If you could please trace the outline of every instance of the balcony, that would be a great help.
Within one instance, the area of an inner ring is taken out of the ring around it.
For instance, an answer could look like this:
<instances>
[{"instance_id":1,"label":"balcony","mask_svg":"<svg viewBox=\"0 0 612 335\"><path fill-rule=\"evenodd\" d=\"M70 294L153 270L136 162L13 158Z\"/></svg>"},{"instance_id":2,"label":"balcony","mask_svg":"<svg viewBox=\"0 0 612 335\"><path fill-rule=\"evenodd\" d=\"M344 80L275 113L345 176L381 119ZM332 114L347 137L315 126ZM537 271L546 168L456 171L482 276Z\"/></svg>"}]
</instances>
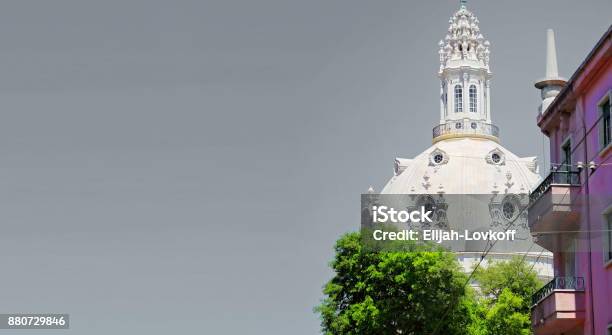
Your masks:
<instances>
[{"instance_id":1,"label":"balcony","mask_svg":"<svg viewBox=\"0 0 612 335\"><path fill-rule=\"evenodd\" d=\"M580 213L577 195L580 190L580 173L577 171L559 171L553 170L534 190L530 195L530 203L528 213L528 217L529 225L532 235L537 236L536 243L545 248L552 251L558 250L562 250L569 240L575 237L571 232L576 232L579 227L579 221Z\"/></svg>"},{"instance_id":2,"label":"balcony","mask_svg":"<svg viewBox=\"0 0 612 335\"><path fill-rule=\"evenodd\" d=\"M532 327L536 335L553 334L558 334L567 332L576 327L584 322L585 312L584 283L584 278L580 277L556 277L533 295L532 300L533 305L531 312Z\"/></svg>"},{"instance_id":3,"label":"balcony","mask_svg":"<svg viewBox=\"0 0 612 335\"><path fill-rule=\"evenodd\" d=\"M497 141L499 136L499 128L495 125L480 121L469 119L461 119L459 120L449 121L433 128L433 136L434 142L448 138L461 137L482 137L491 139Z\"/></svg>"}]
</instances>

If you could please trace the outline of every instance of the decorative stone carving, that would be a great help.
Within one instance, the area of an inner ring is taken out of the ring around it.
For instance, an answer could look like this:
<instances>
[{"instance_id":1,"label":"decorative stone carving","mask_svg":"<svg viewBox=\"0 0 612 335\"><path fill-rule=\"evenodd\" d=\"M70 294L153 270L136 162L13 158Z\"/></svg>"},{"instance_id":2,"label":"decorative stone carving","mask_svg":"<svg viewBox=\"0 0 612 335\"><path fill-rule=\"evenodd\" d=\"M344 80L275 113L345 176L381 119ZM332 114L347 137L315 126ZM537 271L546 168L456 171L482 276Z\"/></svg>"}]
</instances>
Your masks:
<instances>
[{"instance_id":1,"label":"decorative stone carving","mask_svg":"<svg viewBox=\"0 0 612 335\"><path fill-rule=\"evenodd\" d=\"M537 159L537 157L526 157L524 158L520 158L520 161L531 171L535 173L538 173L539 171Z\"/></svg>"},{"instance_id":2,"label":"decorative stone carving","mask_svg":"<svg viewBox=\"0 0 612 335\"><path fill-rule=\"evenodd\" d=\"M431 185L431 183L429 181L430 178L427 172L426 171L424 175L423 176L423 180L422 185L427 191Z\"/></svg>"},{"instance_id":3,"label":"decorative stone carving","mask_svg":"<svg viewBox=\"0 0 612 335\"><path fill-rule=\"evenodd\" d=\"M515 183L511 181L512 177L512 173L509 171L506 172L506 177L507 181L506 181L505 185L507 188L508 189L512 188L512 187L514 184Z\"/></svg>"},{"instance_id":4,"label":"decorative stone carving","mask_svg":"<svg viewBox=\"0 0 612 335\"><path fill-rule=\"evenodd\" d=\"M394 173L396 176L401 174L410 164L412 161L411 159L397 158L395 158L394 163Z\"/></svg>"},{"instance_id":5,"label":"decorative stone carving","mask_svg":"<svg viewBox=\"0 0 612 335\"><path fill-rule=\"evenodd\" d=\"M461 7L449 20L449 24L448 33L445 38L439 42L440 68L445 68L449 60L465 59L466 60L478 61L483 67L488 67L489 57L490 52L489 49L490 43L484 40L484 36L480 32L479 21L475 15L464 7Z\"/></svg>"}]
</instances>

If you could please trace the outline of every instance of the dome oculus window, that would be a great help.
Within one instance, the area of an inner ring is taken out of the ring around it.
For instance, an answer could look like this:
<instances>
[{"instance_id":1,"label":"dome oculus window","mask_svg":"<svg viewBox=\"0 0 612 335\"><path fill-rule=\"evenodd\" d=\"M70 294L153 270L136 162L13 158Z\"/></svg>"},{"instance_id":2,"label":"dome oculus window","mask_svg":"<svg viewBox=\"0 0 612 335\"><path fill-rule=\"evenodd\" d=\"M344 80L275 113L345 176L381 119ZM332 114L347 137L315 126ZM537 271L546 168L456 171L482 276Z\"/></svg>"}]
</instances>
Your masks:
<instances>
[{"instance_id":1,"label":"dome oculus window","mask_svg":"<svg viewBox=\"0 0 612 335\"><path fill-rule=\"evenodd\" d=\"M440 153L438 153L433 156L434 162L434 163L438 164L442 163L442 162L444 158L442 154Z\"/></svg>"},{"instance_id":2,"label":"dome oculus window","mask_svg":"<svg viewBox=\"0 0 612 335\"><path fill-rule=\"evenodd\" d=\"M430 165L439 165L446 164L448 161L448 155L443 151L439 149L435 149L430 155Z\"/></svg>"},{"instance_id":3,"label":"dome oculus window","mask_svg":"<svg viewBox=\"0 0 612 335\"><path fill-rule=\"evenodd\" d=\"M487 154L486 159L487 163L495 165L504 165L505 163L505 155L498 149L494 149Z\"/></svg>"}]
</instances>

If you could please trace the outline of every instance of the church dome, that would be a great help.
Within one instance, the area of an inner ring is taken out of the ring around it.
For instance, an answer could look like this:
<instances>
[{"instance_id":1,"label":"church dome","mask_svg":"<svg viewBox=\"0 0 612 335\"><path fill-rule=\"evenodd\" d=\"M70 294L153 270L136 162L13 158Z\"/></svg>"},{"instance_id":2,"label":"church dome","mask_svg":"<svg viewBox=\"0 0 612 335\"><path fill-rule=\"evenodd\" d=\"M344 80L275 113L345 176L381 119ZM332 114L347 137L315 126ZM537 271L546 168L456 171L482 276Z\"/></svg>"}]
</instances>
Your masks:
<instances>
[{"instance_id":1,"label":"church dome","mask_svg":"<svg viewBox=\"0 0 612 335\"><path fill-rule=\"evenodd\" d=\"M460 8L449 18L449 25L445 38L439 42L440 68L438 74L440 81L440 118L438 124L433 126L433 145L413 159L395 158L395 174L380 193L390 194L526 194L536 186L540 178L537 172L537 162L535 157L520 158L502 146L499 140L499 128L492 123L491 110L491 82L492 74L489 67L490 45L481 32L478 18L466 8L466 1L461 1Z\"/></svg>"},{"instance_id":2,"label":"church dome","mask_svg":"<svg viewBox=\"0 0 612 335\"><path fill-rule=\"evenodd\" d=\"M537 162L535 157L520 158L493 140L486 138L458 137L438 141L429 148L412 159L396 158L394 164L394 175L383 189L381 194L503 194L507 193L516 194L528 194L541 178L537 172Z\"/></svg>"},{"instance_id":3,"label":"church dome","mask_svg":"<svg viewBox=\"0 0 612 335\"><path fill-rule=\"evenodd\" d=\"M448 225L453 229L485 232L490 229L500 230L511 221L517 232L516 241L499 241L489 252L489 261L504 260L513 255L523 255L543 280L549 280L552 276L552 255L539 247L534 248L528 228L526 214L523 210L531 190L538 185L540 178L537 169L537 161L535 157L520 158L494 140L484 137L469 137L459 133L456 137L434 141L433 145L412 159L396 158L394 162L394 174L379 194L383 197L387 195L413 195L418 199L431 195L433 199L444 198L449 202L445 216L452 218L470 218ZM468 272L478 263L488 244L483 241L462 241L454 242L451 247L464 270ZM453 203L457 202L469 202L458 207Z\"/></svg>"},{"instance_id":4,"label":"church dome","mask_svg":"<svg viewBox=\"0 0 612 335\"><path fill-rule=\"evenodd\" d=\"M378 195L372 189L367 193L374 199L395 201L395 197L386 195L406 195L417 204L436 204L431 208L439 208L440 212L435 212L450 229L461 227L480 232L489 230L504 231L507 224L512 223L517 229L517 241L497 243L489 249L488 258L492 260L506 259L514 255L520 255L531 264L541 277L546 279L552 277L552 255L539 247L534 249L524 209L528 204L528 194L538 185L540 178L535 157L518 157L499 143L499 128L492 122L491 93L490 44L484 37L480 29L478 18L466 8L466 2L462 0L460 7L449 19L449 27L443 39L438 43L439 69L437 74L440 80L439 93L439 121L434 125L432 145L412 159L396 158L394 162L394 174ZM480 242L466 240L449 245L467 273L479 262L487 245ZM397 201L407 198L400 196Z\"/></svg>"}]
</instances>

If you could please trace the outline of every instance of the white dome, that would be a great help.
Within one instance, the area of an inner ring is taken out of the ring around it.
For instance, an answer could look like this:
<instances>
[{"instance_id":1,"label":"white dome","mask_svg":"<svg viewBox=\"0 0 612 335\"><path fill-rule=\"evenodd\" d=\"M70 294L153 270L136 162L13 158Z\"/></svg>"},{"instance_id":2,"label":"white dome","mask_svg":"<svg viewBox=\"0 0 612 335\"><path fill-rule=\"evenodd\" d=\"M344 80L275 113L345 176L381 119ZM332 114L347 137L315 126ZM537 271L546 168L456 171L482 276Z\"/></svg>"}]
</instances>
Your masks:
<instances>
[{"instance_id":1,"label":"white dome","mask_svg":"<svg viewBox=\"0 0 612 335\"><path fill-rule=\"evenodd\" d=\"M491 82L492 74L489 67L490 44L484 37L479 27L479 21L462 0L460 7L449 20L449 26L446 36L438 43L440 67L438 73L440 79L439 96L440 116L439 123L432 129L433 145L413 159L395 158L394 175L379 194L388 201L394 197L383 197L390 194L413 195L415 199L434 197L420 195L438 195L435 199L447 199L444 216L448 218L448 227L452 229L454 224L468 226L473 231L504 228L499 224L509 222L500 216L500 208L505 210L504 203L514 203L512 199L519 199L528 203L527 195L540 183L536 157L520 158L499 144L499 129L491 121ZM544 279L552 276L552 255L539 247L534 247L527 225L526 213L522 210L512 221L514 226L522 228L519 241L495 244L488 255L492 259L505 259L514 255L523 255ZM450 246L467 272L480 258L486 246L479 243L465 242ZM490 197L475 197L471 195L493 195ZM450 195L470 195L466 197L452 197ZM449 201L453 199L460 199L458 204ZM469 220L455 219L450 218L469 218ZM373 189L368 194L374 195Z\"/></svg>"},{"instance_id":2,"label":"white dome","mask_svg":"<svg viewBox=\"0 0 612 335\"><path fill-rule=\"evenodd\" d=\"M508 194L527 194L540 183L540 177L537 171L537 161L535 157L520 158L492 139L477 137L458 137L437 141L429 148L412 159L396 158L394 166L394 175L379 194L460 194L469 195L498 194L503 198ZM528 263L532 264L540 277L544 280L552 279L552 254L537 246L533 247L528 229L524 228L520 240L509 243L501 242L496 244L488 255L490 260L505 260L514 255L523 255ZM485 247L479 243L466 243L457 247L464 251L455 253L465 272L470 272L474 265L478 263ZM491 215L489 208L483 203L479 209L474 207L454 210L470 212L469 216L476 222L489 222ZM516 223L517 227L526 225L526 216ZM489 227L469 227L479 231ZM456 213L448 215L460 215Z\"/></svg>"},{"instance_id":3,"label":"white dome","mask_svg":"<svg viewBox=\"0 0 612 335\"><path fill-rule=\"evenodd\" d=\"M397 158L395 162L395 174L382 190L380 194L476 194L511 193L518 194L528 193L540 182L540 177L537 171L537 162L535 157L520 158L493 140L482 138L462 137L439 141L413 159Z\"/></svg>"}]
</instances>

